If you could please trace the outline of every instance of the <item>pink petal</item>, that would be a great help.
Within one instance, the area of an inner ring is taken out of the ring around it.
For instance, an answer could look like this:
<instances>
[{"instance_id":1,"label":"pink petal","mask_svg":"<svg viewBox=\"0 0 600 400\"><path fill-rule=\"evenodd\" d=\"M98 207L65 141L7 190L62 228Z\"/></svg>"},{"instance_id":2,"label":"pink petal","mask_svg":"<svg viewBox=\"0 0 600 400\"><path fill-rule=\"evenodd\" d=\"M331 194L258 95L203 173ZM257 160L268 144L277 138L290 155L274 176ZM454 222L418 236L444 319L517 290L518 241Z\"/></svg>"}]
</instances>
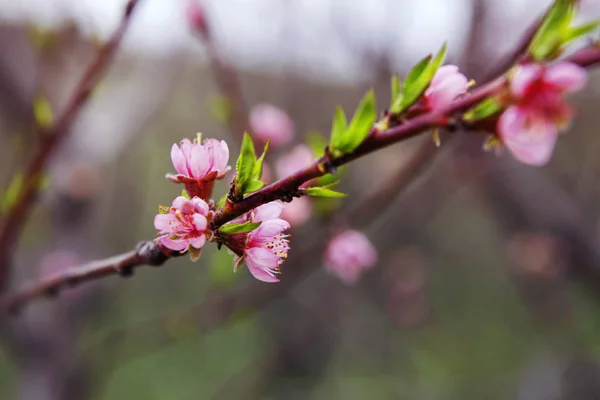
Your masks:
<instances>
[{"instance_id":1,"label":"pink petal","mask_svg":"<svg viewBox=\"0 0 600 400\"><path fill-rule=\"evenodd\" d=\"M154 225L155 229L159 230L161 234L164 233L168 233L172 232L173 228L173 226L169 223L176 220L172 214L157 214L155 217L154 221Z\"/></svg>"},{"instance_id":2,"label":"pink petal","mask_svg":"<svg viewBox=\"0 0 600 400\"><path fill-rule=\"evenodd\" d=\"M195 197L191 199L191 200L194 205L196 212L205 216L207 215L209 211L209 207L207 203L202 199L198 197Z\"/></svg>"},{"instance_id":3,"label":"pink petal","mask_svg":"<svg viewBox=\"0 0 600 400\"><path fill-rule=\"evenodd\" d=\"M309 166L315 159L313 152L306 144L299 144L286 154L280 157L276 162L275 167L277 174L280 178L286 177L305 167Z\"/></svg>"},{"instance_id":4,"label":"pink petal","mask_svg":"<svg viewBox=\"0 0 600 400\"><path fill-rule=\"evenodd\" d=\"M212 163L212 171L223 171L227 166L228 161L229 157L229 151L227 143L225 141L221 141L214 139L208 139L204 145L207 149Z\"/></svg>"},{"instance_id":5,"label":"pink petal","mask_svg":"<svg viewBox=\"0 0 600 400\"><path fill-rule=\"evenodd\" d=\"M277 218L280 216L284 208L284 204L278 201L274 201L260 206L256 208L253 212L253 221L258 222L265 221Z\"/></svg>"},{"instance_id":6,"label":"pink petal","mask_svg":"<svg viewBox=\"0 0 600 400\"><path fill-rule=\"evenodd\" d=\"M195 248L197 249L201 249L205 243L206 242L206 238L204 235L200 235L202 236L194 237L190 238L189 241L190 245Z\"/></svg>"},{"instance_id":7,"label":"pink petal","mask_svg":"<svg viewBox=\"0 0 600 400\"><path fill-rule=\"evenodd\" d=\"M447 64L440 67L436 72L432 80L430 85L435 86L447 78L448 77L457 74L459 69L456 65Z\"/></svg>"},{"instance_id":8,"label":"pink petal","mask_svg":"<svg viewBox=\"0 0 600 400\"><path fill-rule=\"evenodd\" d=\"M195 145L192 147L189 167L193 177L198 180L202 179L209 172L210 164L210 159L207 150L203 146L199 145Z\"/></svg>"},{"instance_id":9,"label":"pink petal","mask_svg":"<svg viewBox=\"0 0 600 400\"><path fill-rule=\"evenodd\" d=\"M205 216L198 214L194 214L193 217L193 221L195 229L199 232L203 232L206 229L207 225L207 220Z\"/></svg>"},{"instance_id":10,"label":"pink petal","mask_svg":"<svg viewBox=\"0 0 600 400\"><path fill-rule=\"evenodd\" d=\"M177 251L183 252L187 250L189 246L189 244L187 240L180 239L178 240L174 240L170 238L165 236L158 239L158 243L163 246L172 250Z\"/></svg>"},{"instance_id":11,"label":"pink petal","mask_svg":"<svg viewBox=\"0 0 600 400\"><path fill-rule=\"evenodd\" d=\"M173 165L175 169L178 174L186 175L190 174L187 167L186 160L182 151L176 144L173 144L171 151L171 158Z\"/></svg>"},{"instance_id":12,"label":"pink petal","mask_svg":"<svg viewBox=\"0 0 600 400\"><path fill-rule=\"evenodd\" d=\"M518 107L510 107L499 117L497 128L500 135L504 143L514 156L518 160L526 164L538 166L542 166L548 163L552 154L557 138L557 129L553 124L534 114Z\"/></svg>"},{"instance_id":13,"label":"pink petal","mask_svg":"<svg viewBox=\"0 0 600 400\"><path fill-rule=\"evenodd\" d=\"M249 234L251 239L258 238L256 239L265 238L269 238L279 234L284 231L290 228L290 224L286 221L281 219L274 219L265 221L257 228Z\"/></svg>"},{"instance_id":14,"label":"pink petal","mask_svg":"<svg viewBox=\"0 0 600 400\"><path fill-rule=\"evenodd\" d=\"M524 96L529 86L538 79L540 78L543 72L543 67L537 64L526 64L518 67L510 83L512 92L516 97L520 97Z\"/></svg>"},{"instance_id":15,"label":"pink petal","mask_svg":"<svg viewBox=\"0 0 600 400\"><path fill-rule=\"evenodd\" d=\"M193 205L190 200L183 196L178 196L173 200L172 205L175 209L180 210L185 213L190 215L193 211Z\"/></svg>"},{"instance_id":16,"label":"pink petal","mask_svg":"<svg viewBox=\"0 0 600 400\"><path fill-rule=\"evenodd\" d=\"M274 272L278 266L278 257L270 251L264 248L257 247L248 249L244 253L247 266L254 277L259 280L266 282L277 282L280 280L275 277Z\"/></svg>"},{"instance_id":17,"label":"pink petal","mask_svg":"<svg viewBox=\"0 0 600 400\"><path fill-rule=\"evenodd\" d=\"M260 104L252 108L249 118L249 121L253 135L254 136L264 142L269 139L273 147L277 147L282 146L288 143L293 139L295 131L294 123L285 112L275 106L268 104Z\"/></svg>"},{"instance_id":18,"label":"pink petal","mask_svg":"<svg viewBox=\"0 0 600 400\"><path fill-rule=\"evenodd\" d=\"M571 92L577 91L583 88L588 81L588 77L586 69L576 64L566 61L562 61L550 66L545 73L544 80L549 83L564 91Z\"/></svg>"}]
</instances>

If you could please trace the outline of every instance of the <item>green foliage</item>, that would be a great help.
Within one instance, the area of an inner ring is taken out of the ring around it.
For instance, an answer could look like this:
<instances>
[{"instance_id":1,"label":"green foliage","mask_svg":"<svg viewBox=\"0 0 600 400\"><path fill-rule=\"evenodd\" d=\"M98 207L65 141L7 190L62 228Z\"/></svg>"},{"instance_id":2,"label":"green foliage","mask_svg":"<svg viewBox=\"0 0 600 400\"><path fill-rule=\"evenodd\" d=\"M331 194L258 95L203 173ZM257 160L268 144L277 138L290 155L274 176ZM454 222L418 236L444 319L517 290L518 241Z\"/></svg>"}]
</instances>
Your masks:
<instances>
[{"instance_id":1,"label":"green foliage","mask_svg":"<svg viewBox=\"0 0 600 400\"><path fill-rule=\"evenodd\" d=\"M262 222L251 222L249 221L244 223L238 224L233 223L224 225L219 228L219 232L226 235L230 234L245 233L250 232L260 226Z\"/></svg>"},{"instance_id":2,"label":"green foliage","mask_svg":"<svg viewBox=\"0 0 600 400\"><path fill-rule=\"evenodd\" d=\"M583 25L574 27L571 24L576 14L577 2L574 0L555 0L545 16L531 43L529 50L532 56L536 60L544 60L553 59L559 56L563 48L566 44L583 36L597 29L600 25L600 19Z\"/></svg>"},{"instance_id":3,"label":"green foliage","mask_svg":"<svg viewBox=\"0 0 600 400\"><path fill-rule=\"evenodd\" d=\"M402 85L402 83L400 79L397 75L393 75L391 79L391 103L392 105L396 103L401 95Z\"/></svg>"},{"instance_id":4,"label":"green foliage","mask_svg":"<svg viewBox=\"0 0 600 400\"><path fill-rule=\"evenodd\" d=\"M476 106L464 114L464 119L468 121L472 121L481 120L491 116L501 111L502 107L500 103L494 98L487 98L481 102Z\"/></svg>"},{"instance_id":5,"label":"green foliage","mask_svg":"<svg viewBox=\"0 0 600 400\"><path fill-rule=\"evenodd\" d=\"M307 144L313 153L316 159L324 155L324 150L327 145L327 141L325 137L319 132L314 130L308 132L305 136L305 140Z\"/></svg>"},{"instance_id":6,"label":"green foliage","mask_svg":"<svg viewBox=\"0 0 600 400\"><path fill-rule=\"evenodd\" d=\"M340 182L336 181L326 186L318 186L301 189L301 192L304 194L315 197L334 198L342 198L348 196L346 194L332 190L331 188Z\"/></svg>"},{"instance_id":7,"label":"green foliage","mask_svg":"<svg viewBox=\"0 0 600 400\"><path fill-rule=\"evenodd\" d=\"M365 139L369 135L371 128L375 122L376 118L376 113L375 96L373 90L369 90L363 97L355 112L353 117L348 126L346 117L342 109L338 107L334 116L332 127L330 143L330 149L334 155L338 155L351 152L357 148Z\"/></svg>"},{"instance_id":8,"label":"green foliage","mask_svg":"<svg viewBox=\"0 0 600 400\"><path fill-rule=\"evenodd\" d=\"M263 162L269 145L268 140L265 146L262 154L258 159L256 156L254 145L249 134L245 133L243 138L239 157L236 163L236 175L234 189L235 196L241 196L259 190L265 185L261 180Z\"/></svg>"},{"instance_id":9,"label":"green foliage","mask_svg":"<svg viewBox=\"0 0 600 400\"><path fill-rule=\"evenodd\" d=\"M11 182L0 200L0 213L4 214L10 211L16 203L19 193L21 190L24 182L22 173L17 173L13 178Z\"/></svg>"},{"instance_id":10,"label":"green foliage","mask_svg":"<svg viewBox=\"0 0 600 400\"><path fill-rule=\"evenodd\" d=\"M54 115L50 103L47 98L41 96L37 96L33 101L33 109L34 117L36 122L40 127L45 128L49 127L52 123L54 119Z\"/></svg>"},{"instance_id":11,"label":"green foliage","mask_svg":"<svg viewBox=\"0 0 600 400\"><path fill-rule=\"evenodd\" d=\"M183 189L181 193L181 196L185 197L186 199L190 199L190 197L187 191L185 190L187 189Z\"/></svg>"},{"instance_id":12,"label":"green foliage","mask_svg":"<svg viewBox=\"0 0 600 400\"><path fill-rule=\"evenodd\" d=\"M391 114L399 114L403 112L413 105L422 95L429 85L435 74L444 61L447 53L447 47L445 43L434 58L430 54L414 66L408 74L401 90L394 87L400 84L392 81L392 91L393 95L397 90L397 94L393 98L393 102L390 108Z\"/></svg>"}]
</instances>

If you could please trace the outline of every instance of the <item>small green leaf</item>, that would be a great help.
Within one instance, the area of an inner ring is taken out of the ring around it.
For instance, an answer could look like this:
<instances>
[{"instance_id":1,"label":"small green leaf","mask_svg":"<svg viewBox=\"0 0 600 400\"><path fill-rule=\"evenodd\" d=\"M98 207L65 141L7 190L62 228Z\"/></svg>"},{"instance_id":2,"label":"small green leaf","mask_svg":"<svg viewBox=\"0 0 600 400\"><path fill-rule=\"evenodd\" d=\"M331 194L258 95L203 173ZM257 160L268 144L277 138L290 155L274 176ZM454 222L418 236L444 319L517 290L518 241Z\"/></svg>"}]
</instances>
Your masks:
<instances>
[{"instance_id":1,"label":"small green leaf","mask_svg":"<svg viewBox=\"0 0 600 400\"><path fill-rule=\"evenodd\" d=\"M492 98L487 98L481 102L476 106L470 110L465 113L463 118L468 121L472 121L481 120L491 116L501 111L502 110L502 106L496 99Z\"/></svg>"},{"instance_id":2,"label":"small green leaf","mask_svg":"<svg viewBox=\"0 0 600 400\"><path fill-rule=\"evenodd\" d=\"M531 43L529 50L535 60L544 60L556 57L559 53L564 43L564 39L570 29L569 26L575 14L575 0L555 0L547 12L542 22Z\"/></svg>"},{"instance_id":3,"label":"small green leaf","mask_svg":"<svg viewBox=\"0 0 600 400\"><path fill-rule=\"evenodd\" d=\"M158 213L161 214L169 214L171 208L166 206L160 205L158 207Z\"/></svg>"},{"instance_id":4,"label":"small green leaf","mask_svg":"<svg viewBox=\"0 0 600 400\"><path fill-rule=\"evenodd\" d=\"M187 191L185 190L187 189L183 189L181 195L182 196L188 199L190 199L190 197Z\"/></svg>"},{"instance_id":5,"label":"small green leaf","mask_svg":"<svg viewBox=\"0 0 600 400\"><path fill-rule=\"evenodd\" d=\"M346 152L354 151L365 139L369 134L374 123L377 117L377 113L375 101L375 93L371 88L363 97L357 108L353 117L348 127L348 131L345 136L348 136L348 148Z\"/></svg>"},{"instance_id":6,"label":"small green leaf","mask_svg":"<svg viewBox=\"0 0 600 400\"><path fill-rule=\"evenodd\" d=\"M241 224L232 224L232 223L221 226L219 229L220 234L228 235L233 234L250 232L260 226L262 222L256 222L254 223L249 221Z\"/></svg>"},{"instance_id":7,"label":"small green leaf","mask_svg":"<svg viewBox=\"0 0 600 400\"><path fill-rule=\"evenodd\" d=\"M404 83L403 95L398 104L394 104L391 110L394 113L401 113L410 107L420 98L431 82L435 74L444 61L447 53L447 45L444 44L433 59L431 55L426 57L417 64L409 73Z\"/></svg>"},{"instance_id":8,"label":"small green leaf","mask_svg":"<svg viewBox=\"0 0 600 400\"><path fill-rule=\"evenodd\" d=\"M344 137L346 133L347 129L347 120L344 111L339 105L336 109L333 120L332 125L330 140L330 145L331 149L339 149L343 145Z\"/></svg>"},{"instance_id":9,"label":"small green leaf","mask_svg":"<svg viewBox=\"0 0 600 400\"><path fill-rule=\"evenodd\" d=\"M261 181L257 179L253 179L248 183L244 192L244 194L249 193L251 193L259 190L264 187L264 183Z\"/></svg>"},{"instance_id":10,"label":"small green leaf","mask_svg":"<svg viewBox=\"0 0 600 400\"><path fill-rule=\"evenodd\" d=\"M48 99L42 96L37 96L33 101L33 109L34 117L36 122L40 127L45 128L49 127L52 123L54 119L52 108Z\"/></svg>"},{"instance_id":11,"label":"small green leaf","mask_svg":"<svg viewBox=\"0 0 600 400\"><path fill-rule=\"evenodd\" d=\"M13 178L0 201L0 213L4 214L5 213L10 211L15 204L24 182L22 173L17 173Z\"/></svg>"},{"instance_id":12,"label":"small green leaf","mask_svg":"<svg viewBox=\"0 0 600 400\"><path fill-rule=\"evenodd\" d=\"M222 208L225 204L226 201L228 197L228 193L225 193L219 200L217 204L217 208Z\"/></svg>"},{"instance_id":13,"label":"small green leaf","mask_svg":"<svg viewBox=\"0 0 600 400\"><path fill-rule=\"evenodd\" d=\"M264 147L262 155L259 157L254 165L253 172L253 176L254 180L260 180L262 176L262 170L263 162L269 146L270 141L268 139Z\"/></svg>"},{"instance_id":14,"label":"small green leaf","mask_svg":"<svg viewBox=\"0 0 600 400\"><path fill-rule=\"evenodd\" d=\"M335 191L326 187L311 187L300 190L305 194L311 196L317 197L336 198L342 198L347 196L347 194Z\"/></svg>"},{"instance_id":15,"label":"small green leaf","mask_svg":"<svg viewBox=\"0 0 600 400\"><path fill-rule=\"evenodd\" d=\"M240 154L236 163L236 194L242 195L245 193L247 186L253 178L254 168L257 160L253 143L250 135L246 132L243 137L240 152Z\"/></svg>"},{"instance_id":16,"label":"small green leaf","mask_svg":"<svg viewBox=\"0 0 600 400\"><path fill-rule=\"evenodd\" d=\"M570 42L586 35L594 31L600 27L600 20L596 20L591 22L569 29L565 36L563 38L564 41L563 44Z\"/></svg>"},{"instance_id":17,"label":"small green leaf","mask_svg":"<svg viewBox=\"0 0 600 400\"><path fill-rule=\"evenodd\" d=\"M323 157L325 148L327 145L327 141L321 133L317 131L311 130L305 136L305 140L307 144L311 149L315 158Z\"/></svg>"},{"instance_id":18,"label":"small green leaf","mask_svg":"<svg viewBox=\"0 0 600 400\"><path fill-rule=\"evenodd\" d=\"M396 113L393 108L398 108L402 100L401 97L403 96L402 89L402 83L398 75L393 75L391 79L391 96L390 113Z\"/></svg>"}]
</instances>

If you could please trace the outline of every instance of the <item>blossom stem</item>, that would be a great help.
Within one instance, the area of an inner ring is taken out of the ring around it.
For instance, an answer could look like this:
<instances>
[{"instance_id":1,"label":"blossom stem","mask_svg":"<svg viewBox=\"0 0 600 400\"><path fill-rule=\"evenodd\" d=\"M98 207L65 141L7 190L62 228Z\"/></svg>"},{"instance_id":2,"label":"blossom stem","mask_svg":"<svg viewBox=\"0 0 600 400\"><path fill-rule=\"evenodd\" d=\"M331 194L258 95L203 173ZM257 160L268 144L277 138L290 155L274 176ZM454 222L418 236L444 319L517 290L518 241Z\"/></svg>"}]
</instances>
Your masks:
<instances>
[{"instance_id":1,"label":"blossom stem","mask_svg":"<svg viewBox=\"0 0 600 400\"><path fill-rule=\"evenodd\" d=\"M0 228L0 290L6 286L10 275L11 249L16 242L31 212L39 193L44 171L56 149L68 134L74 121L88 101L92 92L104 74L111 62L116 51L120 44L129 24L138 0L128 0L121 22L109 40L100 47L94 58L88 66L70 98L64 110L50 127L41 128L37 136L42 139L24 174L23 184L14 203L14 207L7 212Z\"/></svg>"}]
</instances>

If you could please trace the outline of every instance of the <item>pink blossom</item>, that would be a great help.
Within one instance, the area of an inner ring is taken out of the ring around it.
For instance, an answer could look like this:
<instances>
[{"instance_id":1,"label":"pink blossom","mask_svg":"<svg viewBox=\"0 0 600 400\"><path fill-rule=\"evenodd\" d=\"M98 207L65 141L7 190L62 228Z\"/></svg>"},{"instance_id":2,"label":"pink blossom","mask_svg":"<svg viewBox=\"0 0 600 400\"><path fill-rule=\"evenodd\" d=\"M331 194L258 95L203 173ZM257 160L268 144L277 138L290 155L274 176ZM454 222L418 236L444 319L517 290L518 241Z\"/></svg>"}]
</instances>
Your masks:
<instances>
[{"instance_id":1,"label":"pink blossom","mask_svg":"<svg viewBox=\"0 0 600 400\"><path fill-rule=\"evenodd\" d=\"M448 106L461 95L465 94L468 88L468 80L463 74L458 71L458 67L454 65L444 65L438 69L424 95L428 109L440 109Z\"/></svg>"},{"instance_id":2,"label":"pink blossom","mask_svg":"<svg viewBox=\"0 0 600 400\"><path fill-rule=\"evenodd\" d=\"M324 255L326 270L340 278L346 285L352 285L358 281L363 271L370 269L376 264L378 258L377 251L365 235L358 231L354 230L347 230L332 238L327 247Z\"/></svg>"},{"instance_id":3,"label":"pink blossom","mask_svg":"<svg viewBox=\"0 0 600 400\"><path fill-rule=\"evenodd\" d=\"M279 178L284 178L291 175L299 170L308 166L315 160L314 154L308 146L300 143L287 153L281 156L275 163L276 171Z\"/></svg>"},{"instance_id":4,"label":"pink blossom","mask_svg":"<svg viewBox=\"0 0 600 400\"><path fill-rule=\"evenodd\" d=\"M270 140L270 144L275 147L280 147L286 145L293 139L295 132L295 127L293 122L285 112L275 106L268 104L260 104L253 107L249 116L249 121L252 133L254 137L263 142Z\"/></svg>"},{"instance_id":5,"label":"pink blossom","mask_svg":"<svg viewBox=\"0 0 600 400\"><path fill-rule=\"evenodd\" d=\"M295 226L299 226L303 224L309 220L313 213L311 200L307 197L302 197L298 198L294 198L291 202L285 204L282 214L282 218L289 222Z\"/></svg>"},{"instance_id":6,"label":"pink blossom","mask_svg":"<svg viewBox=\"0 0 600 400\"><path fill-rule=\"evenodd\" d=\"M585 84L587 80L587 74L584 68L569 62L559 62L553 65L547 66L536 64L527 64L518 67L512 77L510 84L510 89L514 102L499 118L497 128L499 134L504 144L519 161L532 165L545 165L551 157L558 135L559 130L567 128L573 115L573 111L563 98L564 94L580 90Z\"/></svg>"},{"instance_id":7,"label":"pink blossom","mask_svg":"<svg viewBox=\"0 0 600 400\"><path fill-rule=\"evenodd\" d=\"M206 139L202 145L199 137L192 142L188 139L183 139L180 143L180 145L174 144L171 149L171 159L177 175L168 174L167 178L177 183L184 183L188 192L192 197L197 196L205 200L210 198L215 179L222 179L229 170L227 165L229 156L229 150L226 142L213 139Z\"/></svg>"},{"instance_id":8,"label":"pink blossom","mask_svg":"<svg viewBox=\"0 0 600 400\"><path fill-rule=\"evenodd\" d=\"M206 20L206 16L204 8L198 1L194 0L189 0L187 4L186 11L186 17L188 24L191 28L191 29L204 35L208 35L208 29Z\"/></svg>"},{"instance_id":9,"label":"pink blossom","mask_svg":"<svg viewBox=\"0 0 600 400\"><path fill-rule=\"evenodd\" d=\"M290 224L279 217L283 209L283 205L279 202L272 202L261 206L247 214L242 218L232 222L239 223L248 221L253 222L262 222L260 226L248 233L243 233L227 235L221 235L221 241L237 255L234 265L234 271L245 261L251 274L257 279L266 282L279 282L277 275L280 273L280 265L285 261L289 249L288 236L282 232L290 228Z\"/></svg>"},{"instance_id":10,"label":"pink blossom","mask_svg":"<svg viewBox=\"0 0 600 400\"><path fill-rule=\"evenodd\" d=\"M209 207L205 201L197 197L190 199L179 195L173 202L171 207L162 207L164 213L160 213L155 216L154 225L159 232L159 237L156 239L159 244L174 251L185 252L192 247L195 253L202 248L206 241L206 235L212 234L208 228Z\"/></svg>"}]
</instances>

